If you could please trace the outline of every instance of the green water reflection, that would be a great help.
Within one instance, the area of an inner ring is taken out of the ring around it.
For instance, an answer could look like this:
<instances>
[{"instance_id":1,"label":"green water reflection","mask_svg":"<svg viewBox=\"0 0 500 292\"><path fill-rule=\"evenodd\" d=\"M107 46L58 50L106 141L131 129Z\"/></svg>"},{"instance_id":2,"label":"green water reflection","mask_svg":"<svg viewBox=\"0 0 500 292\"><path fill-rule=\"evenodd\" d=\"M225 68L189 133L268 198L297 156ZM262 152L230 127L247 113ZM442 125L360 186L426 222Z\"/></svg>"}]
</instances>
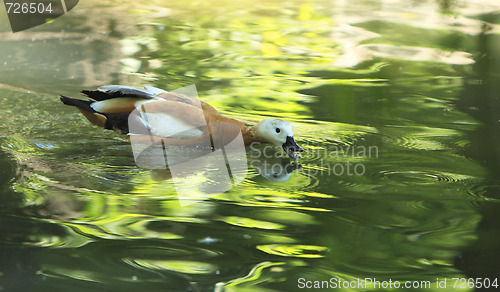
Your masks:
<instances>
[{"instance_id":1,"label":"green water reflection","mask_svg":"<svg viewBox=\"0 0 500 292\"><path fill-rule=\"evenodd\" d=\"M299 291L298 278L310 281L349 280L368 277L383 281L430 281L436 291L436 278L471 277L498 277L498 215L499 97L499 5L490 0L481 7L472 4L456 5L449 1L380 4L364 1L350 5L334 1L208 1L204 2L154 1L143 5L118 3L82 3L55 22L15 35L2 27L0 70L0 192L0 291L245 291ZM151 85L170 90L196 83L200 98L219 108L225 115L253 122L266 117L279 117L293 122L296 140L306 150L299 161L291 162L281 157L255 158L260 149L249 150L249 174L243 183L226 192L181 208L169 172L154 172L136 167L129 143L117 134L91 126L78 112L59 103L58 94L76 96L80 90L107 84ZM265 162L279 170L265 169ZM370 284L366 290L380 290Z\"/></svg>"}]
</instances>

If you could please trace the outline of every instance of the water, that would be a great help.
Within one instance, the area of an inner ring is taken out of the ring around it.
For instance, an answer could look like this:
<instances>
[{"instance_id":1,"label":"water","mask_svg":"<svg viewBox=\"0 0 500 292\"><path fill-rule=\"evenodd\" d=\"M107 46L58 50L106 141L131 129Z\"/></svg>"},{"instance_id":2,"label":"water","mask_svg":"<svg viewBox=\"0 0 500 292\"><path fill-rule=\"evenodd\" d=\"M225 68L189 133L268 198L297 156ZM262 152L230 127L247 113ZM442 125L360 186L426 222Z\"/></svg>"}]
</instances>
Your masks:
<instances>
[{"instance_id":1,"label":"water","mask_svg":"<svg viewBox=\"0 0 500 292\"><path fill-rule=\"evenodd\" d=\"M302 281L358 280L429 282L436 291L438 282L447 279L447 289L453 288L455 278L495 278L499 276L498 230L499 152L499 5L494 1L412 1L366 1L315 1L212 1L187 3L180 1L81 3L66 15L49 24L13 35L3 19L0 61L0 144L1 184L0 209L0 291L301 291ZM293 123L297 142L305 149L299 161L290 161L273 151L263 160L256 157L260 149L248 150L249 170L244 181L227 192L181 207L169 173L137 168L129 143L117 134L94 127L74 109L61 104L57 95L78 96L78 91L108 84L151 85L170 90L196 83L199 96L230 117L251 121L277 116ZM379 290L375 285L367 285L367 290ZM266 161L276 169L264 168Z\"/></svg>"}]
</instances>

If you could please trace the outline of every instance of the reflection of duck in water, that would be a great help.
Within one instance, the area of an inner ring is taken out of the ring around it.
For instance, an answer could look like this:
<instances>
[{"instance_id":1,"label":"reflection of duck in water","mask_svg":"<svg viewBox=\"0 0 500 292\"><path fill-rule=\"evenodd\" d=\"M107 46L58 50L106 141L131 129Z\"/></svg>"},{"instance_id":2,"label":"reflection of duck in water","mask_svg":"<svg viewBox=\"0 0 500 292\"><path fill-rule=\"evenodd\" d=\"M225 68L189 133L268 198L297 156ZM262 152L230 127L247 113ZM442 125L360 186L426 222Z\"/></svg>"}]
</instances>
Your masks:
<instances>
[{"instance_id":1,"label":"reflection of duck in water","mask_svg":"<svg viewBox=\"0 0 500 292\"><path fill-rule=\"evenodd\" d=\"M249 162L252 167L257 170L260 175L268 180L275 182L283 182L288 181L290 177L292 172L296 170L302 169L302 165L292 161L288 158L282 157L273 157L271 158L263 158L251 159ZM169 169L154 169L151 174L154 180L166 180L172 178L172 174Z\"/></svg>"},{"instance_id":2,"label":"reflection of duck in water","mask_svg":"<svg viewBox=\"0 0 500 292\"><path fill-rule=\"evenodd\" d=\"M258 173L263 177L271 181L276 182L283 182L289 180L291 173L295 170L301 169L302 165L293 162L288 158L280 157L276 157L266 158L260 157L262 158L255 158L250 160L250 165L257 170Z\"/></svg>"},{"instance_id":3,"label":"reflection of duck in water","mask_svg":"<svg viewBox=\"0 0 500 292\"><path fill-rule=\"evenodd\" d=\"M144 90L139 90L131 87L112 85L99 87L98 90L88 91L81 91L90 98L86 100L77 99L61 96L61 100L64 104L77 107L88 120L94 124L105 128L119 131L125 134L137 134L129 130L129 116L134 110L147 108L148 119L145 119L138 115L141 123L150 130L150 134L162 139L156 139L170 145L181 145L188 146L197 145L208 138L227 136L227 126L240 128L245 145L249 145L254 142L261 143L268 143L282 147L291 158L299 158L297 152L304 151L296 143L293 136L292 127L288 122L278 119L266 118L255 125L249 126L240 121L223 116L212 106L197 99L176 93L168 92L154 87L146 86ZM143 135L145 140L151 140L151 135ZM207 124L209 127L200 127Z\"/></svg>"}]
</instances>

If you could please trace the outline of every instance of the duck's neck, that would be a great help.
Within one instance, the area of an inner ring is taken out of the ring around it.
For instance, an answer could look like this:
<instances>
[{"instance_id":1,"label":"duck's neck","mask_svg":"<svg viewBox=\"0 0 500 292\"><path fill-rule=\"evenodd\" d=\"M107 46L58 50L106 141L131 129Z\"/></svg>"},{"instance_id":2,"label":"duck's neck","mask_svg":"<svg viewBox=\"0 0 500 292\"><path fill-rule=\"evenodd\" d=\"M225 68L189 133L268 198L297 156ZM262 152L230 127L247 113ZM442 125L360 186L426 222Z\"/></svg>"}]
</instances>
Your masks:
<instances>
[{"instance_id":1,"label":"duck's neck","mask_svg":"<svg viewBox=\"0 0 500 292\"><path fill-rule=\"evenodd\" d=\"M247 146L254 142L263 142L259 140L256 134L256 127L254 126L246 126L246 130L242 132L245 145L247 145Z\"/></svg>"}]
</instances>

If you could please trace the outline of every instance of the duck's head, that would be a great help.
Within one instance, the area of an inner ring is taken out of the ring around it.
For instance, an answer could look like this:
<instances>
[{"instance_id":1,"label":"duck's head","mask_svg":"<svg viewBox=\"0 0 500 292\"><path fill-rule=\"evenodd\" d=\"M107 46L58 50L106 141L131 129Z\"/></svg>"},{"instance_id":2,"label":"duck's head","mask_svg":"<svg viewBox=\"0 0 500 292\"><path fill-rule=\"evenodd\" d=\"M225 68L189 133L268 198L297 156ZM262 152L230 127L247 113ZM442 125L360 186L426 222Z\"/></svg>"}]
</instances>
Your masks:
<instances>
[{"instance_id":1,"label":"duck's head","mask_svg":"<svg viewBox=\"0 0 500 292\"><path fill-rule=\"evenodd\" d=\"M260 141L269 143L277 146L281 146L284 150L290 157L295 159L299 157L297 152L301 152L304 150L298 146L294 140L293 135L292 126L287 122L283 120L278 119L266 118L258 123L255 127L256 139Z\"/></svg>"}]
</instances>

